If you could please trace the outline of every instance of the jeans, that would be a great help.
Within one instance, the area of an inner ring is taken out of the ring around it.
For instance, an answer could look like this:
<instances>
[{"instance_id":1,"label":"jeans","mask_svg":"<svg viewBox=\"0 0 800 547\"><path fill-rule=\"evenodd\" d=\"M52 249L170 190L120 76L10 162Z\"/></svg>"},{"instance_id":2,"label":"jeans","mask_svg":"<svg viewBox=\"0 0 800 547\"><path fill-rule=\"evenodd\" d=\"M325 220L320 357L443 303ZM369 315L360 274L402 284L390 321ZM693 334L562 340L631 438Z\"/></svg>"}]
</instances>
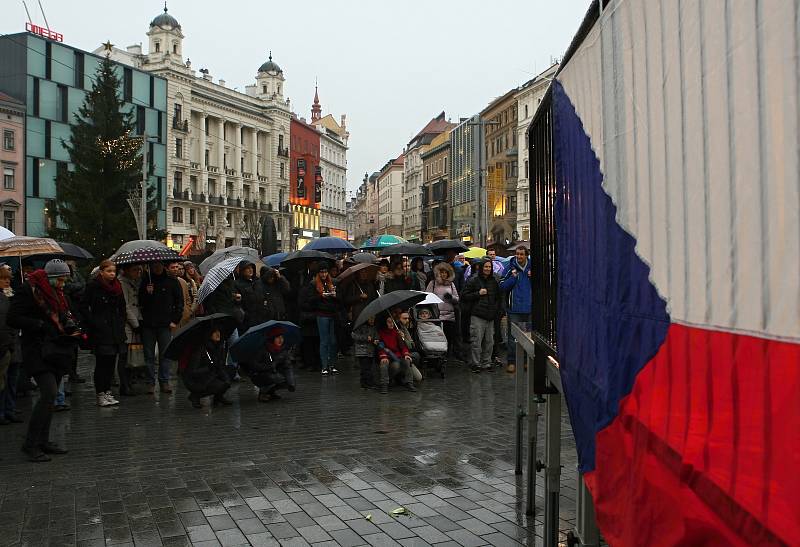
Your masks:
<instances>
[{"instance_id":1,"label":"jeans","mask_svg":"<svg viewBox=\"0 0 800 547\"><path fill-rule=\"evenodd\" d=\"M65 381L63 376L58 383L56 396L55 397L54 404L57 406L63 406L66 404ZM38 380L37 383L38 386Z\"/></svg>"},{"instance_id":2,"label":"jeans","mask_svg":"<svg viewBox=\"0 0 800 547\"><path fill-rule=\"evenodd\" d=\"M333 317L328 317L318 316L317 322L320 338L320 349L321 369L324 370L330 368L335 364L338 352L336 342L334 319Z\"/></svg>"},{"instance_id":3,"label":"jeans","mask_svg":"<svg viewBox=\"0 0 800 547\"><path fill-rule=\"evenodd\" d=\"M167 383L170 379L170 369L171 361L165 357L164 352L172 337L169 326L161 327L147 327L143 326L141 333L145 362L147 369L147 382L150 386L155 384L155 349L157 343L159 354L159 366L158 377L159 383Z\"/></svg>"},{"instance_id":4,"label":"jeans","mask_svg":"<svg viewBox=\"0 0 800 547\"><path fill-rule=\"evenodd\" d=\"M239 336L238 330L234 329L231 334L227 341L227 345L228 349L238 340ZM228 352L226 362L226 366L236 369L238 367L238 363L234 359L229 350Z\"/></svg>"},{"instance_id":5,"label":"jeans","mask_svg":"<svg viewBox=\"0 0 800 547\"><path fill-rule=\"evenodd\" d=\"M375 384L373 368L374 358L370 356L358 356L357 359L359 364L360 374L360 384L363 386L370 386Z\"/></svg>"},{"instance_id":6,"label":"jeans","mask_svg":"<svg viewBox=\"0 0 800 547\"><path fill-rule=\"evenodd\" d=\"M516 324L521 326L526 331L529 327L529 314L521 313L508 313L507 320L507 363L516 365L516 341L512 333L511 325Z\"/></svg>"},{"instance_id":7,"label":"jeans","mask_svg":"<svg viewBox=\"0 0 800 547\"><path fill-rule=\"evenodd\" d=\"M413 378L409 362L405 358L398 361L391 361L387 363L379 363L378 367L379 373L379 385L387 386L393 378L399 385L405 385L413 383Z\"/></svg>"},{"instance_id":8,"label":"jeans","mask_svg":"<svg viewBox=\"0 0 800 547\"><path fill-rule=\"evenodd\" d=\"M17 384L21 366L21 363L12 361L6 372L6 384L4 389L0 391L0 417L4 416L9 418L13 416L16 406Z\"/></svg>"},{"instance_id":9,"label":"jeans","mask_svg":"<svg viewBox=\"0 0 800 547\"><path fill-rule=\"evenodd\" d=\"M470 319L470 335L472 355L472 366L475 368L491 368L491 355L493 347L494 324L494 320L486 320L473 315Z\"/></svg>"},{"instance_id":10,"label":"jeans","mask_svg":"<svg viewBox=\"0 0 800 547\"><path fill-rule=\"evenodd\" d=\"M39 398L32 410L25 442L25 448L35 448L49 442L49 436L50 426L52 419L54 404L61 379L51 372L35 375L35 380L39 388L40 394Z\"/></svg>"}]
</instances>

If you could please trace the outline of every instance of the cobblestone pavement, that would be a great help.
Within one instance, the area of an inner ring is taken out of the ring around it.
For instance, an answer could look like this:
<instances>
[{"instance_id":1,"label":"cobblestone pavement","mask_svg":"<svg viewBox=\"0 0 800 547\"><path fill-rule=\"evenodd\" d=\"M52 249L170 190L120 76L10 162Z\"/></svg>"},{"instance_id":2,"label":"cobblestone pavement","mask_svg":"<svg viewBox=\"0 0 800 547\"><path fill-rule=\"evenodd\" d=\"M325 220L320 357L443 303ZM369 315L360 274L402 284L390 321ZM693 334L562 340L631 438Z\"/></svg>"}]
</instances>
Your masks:
<instances>
[{"instance_id":1,"label":"cobblestone pavement","mask_svg":"<svg viewBox=\"0 0 800 547\"><path fill-rule=\"evenodd\" d=\"M524 480L513 473L513 378L501 371L476 375L451 367L447 379L428 378L417 393L394 391L385 396L360 390L356 371L347 364L342 375L327 377L300 372L297 392L275 402L258 403L253 385L243 380L228 392L234 406L193 410L181 385L174 394L123 398L120 407L96 408L91 381L74 387L71 411L55 414L53 439L71 450L44 465L24 462L20 449L25 424L0 427L0 545L166 545L444 545L541 545L541 497L537 502L538 514L528 519L524 513ZM575 457L572 436L566 428L563 436L562 527L566 531L573 521L575 490ZM90 380L91 356L81 356L81 369ZM29 414L32 397L20 399L24 418ZM409 515L390 515L398 507L405 507Z\"/></svg>"}]
</instances>

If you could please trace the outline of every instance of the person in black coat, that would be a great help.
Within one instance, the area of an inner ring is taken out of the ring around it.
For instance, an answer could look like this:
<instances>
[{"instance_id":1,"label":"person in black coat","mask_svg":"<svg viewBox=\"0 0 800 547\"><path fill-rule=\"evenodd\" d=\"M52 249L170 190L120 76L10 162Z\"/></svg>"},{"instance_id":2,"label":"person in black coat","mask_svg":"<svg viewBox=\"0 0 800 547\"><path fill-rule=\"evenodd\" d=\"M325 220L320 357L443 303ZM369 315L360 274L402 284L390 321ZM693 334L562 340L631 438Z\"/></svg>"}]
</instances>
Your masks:
<instances>
[{"instance_id":1,"label":"person in black coat","mask_svg":"<svg viewBox=\"0 0 800 547\"><path fill-rule=\"evenodd\" d=\"M499 317L501 310L501 291L497 280L494 274L491 260L484 260L477 266L478 274L472 276L465 284L461 299L470 305L470 337L472 353L472 360L471 367L473 372L492 371L491 356L493 345L494 323Z\"/></svg>"},{"instance_id":2,"label":"person in black coat","mask_svg":"<svg viewBox=\"0 0 800 547\"><path fill-rule=\"evenodd\" d=\"M261 280L268 309L269 319L276 320L287 320L287 315L286 302L290 295L291 289L289 282L278 270L270 267L264 267L261 273Z\"/></svg>"},{"instance_id":3,"label":"person in black coat","mask_svg":"<svg viewBox=\"0 0 800 547\"><path fill-rule=\"evenodd\" d=\"M285 344L283 329L275 329L267 335L264 349L258 358L253 362L246 365L246 372L252 381L259 389L259 402L282 399L276 392L280 389L286 389L291 392L295 392L296 384L290 354Z\"/></svg>"},{"instance_id":4,"label":"person in black coat","mask_svg":"<svg viewBox=\"0 0 800 547\"><path fill-rule=\"evenodd\" d=\"M270 319L267 306L264 290L264 285L259 278L255 277L255 264L248 262L242 262L240 265L240 276L235 282L236 291L241 295L241 306L244 312L244 318L242 324L239 329L240 335L253 326L258 325Z\"/></svg>"},{"instance_id":5,"label":"person in black coat","mask_svg":"<svg viewBox=\"0 0 800 547\"><path fill-rule=\"evenodd\" d=\"M322 374L337 373L336 363L338 352L335 333L335 320L340 304L337 298L336 289L330 277L327 262L321 262L315 275L310 282L301 292L299 300L302 311L312 315L316 322L317 331L319 335L319 343L318 348L320 359L320 367Z\"/></svg>"},{"instance_id":6,"label":"person in black coat","mask_svg":"<svg viewBox=\"0 0 800 547\"><path fill-rule=\"evenodd\" d=\"M58 387L62 377L70 371L74 351L80 334L63 293L63 286L70 274L69 268L63 261L55 259L48 262L43 270L37 270L31 273L26 281L12 299L7 318L9 326L22 330L21 342L24 366L28 375L34 377L39 388L40 396L32 411L25 441L22 448L31 462L50 462L49 454L66 454L66 450L50 442L49 433Z\"/></svg>"},{"instance_id":7,"label":"person in black coat","mask_svg":"<svg viewBox=\"0 0 800 547\"><path fill-rule=\"evenodd\" d=\"M412 287L412 278L407 274L403 262L399 261L392 264L391 273L386 276L384 287L384 295L399 290L410 290Z\"/></svg>"},{"instance_id":8,"label":"person in black coat","mask_svg":"<svg viewBox=\"0 0 800 547\"><path fill-rule=\"evenodd\" d=\"M147 382L151 395L155 389L155 349L157 343L159 352L159 366L158 379L162 393L173 393L169 382L171 361L163 354L183 314L183 291L178 281L167 273L163 264L159 262L150 263L148 270L143 277L138 297L142 320L140 324L142 329L141 334L147 372Z\"/></svg>"},{"instance_id":9,"label":"person in black coat","mask_svg":"<svg viewBox=\"0 0 800 547\"><path fill-rule=\"evenodd\" d=\"M190 393L189 398L194 408L201 408L201 398L213 395L213 403L228 405L232 404L223 396L231 385L224 369L226 353L220 329L212 323L208 326L203 338L203 343L198 345L190 355L185 364L181 362L181 378L186 388Z\"/></svg>"},{"instance_id":10,"label":"person in black coat","mask_svg":"<svg viewBox=\"0 0 800 547\"><path fill-rule=\"evenodd\" d=\"M98 406L104 407L120 404L111 393L112 380L118 358L127 352L127 338L125 330L126 318L126 304L121 283L116 276L116 266L111 260L104 260L100 263L98 275L87 286L82 301L83 326L87 332L95 357L94 382Z\"/></svg>"}]
</instances>

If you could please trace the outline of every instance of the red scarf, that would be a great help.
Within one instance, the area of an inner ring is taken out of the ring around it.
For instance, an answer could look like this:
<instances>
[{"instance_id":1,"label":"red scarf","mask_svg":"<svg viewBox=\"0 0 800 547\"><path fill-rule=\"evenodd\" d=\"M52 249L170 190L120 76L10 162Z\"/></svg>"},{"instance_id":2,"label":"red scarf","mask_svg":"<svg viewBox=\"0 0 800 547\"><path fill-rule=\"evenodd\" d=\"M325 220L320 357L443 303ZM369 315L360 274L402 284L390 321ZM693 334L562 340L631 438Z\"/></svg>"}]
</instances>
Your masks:
<instances>
[{"instance_id":1,"label":"red scarf","mask_svg":"<svg viewBox=\"0 0 800 547\"><path fill-rule=\"evenodd\" d=\"M329 274L325 283L323 283L318 273L315 277L315 283L317 292L321 295L325 292L331 292L333 287L333 283L330 274Z\"/></svg>"},{"instance_id":2,"label":"red scarf","mask_svg":"<svg viewBox=\"0 0 800 547\"><path fill-rule=\"evenodd\" d=\"M100 274L97 279L101 287L107 292L113 296L117 297L122 294L122 287L120 282L116 277L110 281L106 281L102 276L102 274Z\"/></svg>"},{"instance_id":3,"label":"red scarf","mask_svg":"<svg viewBox=\"0 0 800 547\"><path fill-rule=\"evenodd\" d=\"M68 306L62 290L57 289L50 285L48 277L43 268L30 273L27 279L32 288L34 299L58 328L59 332L63 332L63 328L59 319L60 315L69 313Z\"/></svg>"}]
</instances>

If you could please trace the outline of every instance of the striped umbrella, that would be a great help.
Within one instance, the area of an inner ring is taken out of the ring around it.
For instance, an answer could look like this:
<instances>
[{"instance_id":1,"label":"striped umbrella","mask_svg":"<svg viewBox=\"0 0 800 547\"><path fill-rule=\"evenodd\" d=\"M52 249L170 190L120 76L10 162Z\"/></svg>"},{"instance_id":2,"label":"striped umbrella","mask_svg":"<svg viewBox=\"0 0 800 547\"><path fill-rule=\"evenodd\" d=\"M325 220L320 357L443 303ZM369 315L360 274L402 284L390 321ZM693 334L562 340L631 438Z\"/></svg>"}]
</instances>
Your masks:
<instances>
[{"instance_id":1,"label":"striped umbrella","mask_svg":"<svg viewBox=\"0 0 800 547\"><path fill-rule=\"evenodd\" d=\"M230 246L216 251L201 262L198 268L201 274L205 275L215 266L227 259L234 257L245 259L252 263L257 265L262 263L259 252L255 249L249 247L235 246Z\"/></svg>"},{"instance_id":2,"label":"striped umbrella","mask_svg":"<svg viewBox=\"0 0 800 547\"><path fill-rule=\"evenodd\" d=\"M243 257L231 257L220 262L208 271L199 289L197 299L199 304L206 298L212 294L214 290L221 285L223 281L229 277L233 273L236 268L244 259Z\"/></svg>"}]
</instances>

